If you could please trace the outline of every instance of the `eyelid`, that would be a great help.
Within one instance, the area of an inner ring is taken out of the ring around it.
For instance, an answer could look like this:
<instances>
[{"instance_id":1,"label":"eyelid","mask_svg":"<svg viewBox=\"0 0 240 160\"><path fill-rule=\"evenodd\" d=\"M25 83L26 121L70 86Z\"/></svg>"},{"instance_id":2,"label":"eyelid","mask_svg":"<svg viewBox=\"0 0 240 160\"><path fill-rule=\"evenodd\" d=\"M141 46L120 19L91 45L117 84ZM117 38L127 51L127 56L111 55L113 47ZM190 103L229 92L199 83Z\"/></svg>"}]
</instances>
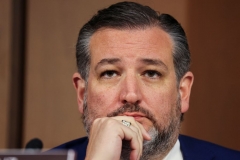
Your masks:
<instances>
[{"instance_id":1,"label":"eyelid","mask_svg":"<svg viewBox=\"0 0 240 160\"><path fill-rule=\"evenodd\" d=\"M116 77L114 76L107 76L109 77L105 76L106 74L112 72L110 73L118 75L118 72L115 70L104 70L104 71L100 73L100 79L102 77L107 78Z\"/></svg>"},{"instance_id":2,"label":"eyelid","mask_svg":"<svg viewBox=\"0 0 240 160\"><path fill-rule=\"evenodd\" d=\"M144 71L143 74L144 75L147 73L151 72L155 74L157 74L157 78L162 76L161 72L154 70L149 69L149 70ZM148 76L151 78L154 78L150 76Z\"/></svg>"}]
</instances>

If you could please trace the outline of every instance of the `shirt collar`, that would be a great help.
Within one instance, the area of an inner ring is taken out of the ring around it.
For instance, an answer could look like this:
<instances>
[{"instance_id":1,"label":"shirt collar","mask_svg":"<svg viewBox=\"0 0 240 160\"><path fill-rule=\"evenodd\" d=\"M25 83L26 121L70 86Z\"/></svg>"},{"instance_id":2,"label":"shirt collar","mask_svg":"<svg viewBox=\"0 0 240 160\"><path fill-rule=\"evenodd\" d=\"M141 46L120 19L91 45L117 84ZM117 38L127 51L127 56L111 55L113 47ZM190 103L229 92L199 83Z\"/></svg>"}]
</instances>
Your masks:
<instances>
[{"instance_id":1,"label":"shirt collar","mask_svg":"<svg viewBox=\"0 0 240 160\"><path fill-rule=\"evenodd\" d=\"M180 149L180 144L179 140L177 140L174 146L163 160L183 160L183 156Z\"/></svg>"}]
</instances>

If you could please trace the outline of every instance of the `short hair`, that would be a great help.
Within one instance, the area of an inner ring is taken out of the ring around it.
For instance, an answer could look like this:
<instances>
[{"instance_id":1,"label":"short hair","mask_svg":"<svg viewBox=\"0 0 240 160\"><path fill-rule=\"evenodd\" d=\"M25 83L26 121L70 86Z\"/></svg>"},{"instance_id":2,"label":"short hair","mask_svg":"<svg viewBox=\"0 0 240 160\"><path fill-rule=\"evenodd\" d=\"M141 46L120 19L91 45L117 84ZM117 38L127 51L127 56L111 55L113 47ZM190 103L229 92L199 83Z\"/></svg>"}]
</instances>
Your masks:
<instances>
[{"instance_id":1,"label":"short hair","mask_svg":"<svg viewBox=\"0 0 240 160\"><path fill-rule=\"evenodd\" d=\"M120 29L118 30L129 29L144 29L150 27L158 27L164 31L169 34L173 42L173 60L175 71L176 76L178 84L186 72L189 71L190 65L190 54L187 40L186 35L183 29L176 19L168 14L160 14L149 7L133 2L121 2L112 5L105 9L99 10L80 30L77 42L76 49L76 55L78 71L84 80L87 81L91 58L89 46L91 36L100 29L105 28Z\"/></svg>"}]
</instances>

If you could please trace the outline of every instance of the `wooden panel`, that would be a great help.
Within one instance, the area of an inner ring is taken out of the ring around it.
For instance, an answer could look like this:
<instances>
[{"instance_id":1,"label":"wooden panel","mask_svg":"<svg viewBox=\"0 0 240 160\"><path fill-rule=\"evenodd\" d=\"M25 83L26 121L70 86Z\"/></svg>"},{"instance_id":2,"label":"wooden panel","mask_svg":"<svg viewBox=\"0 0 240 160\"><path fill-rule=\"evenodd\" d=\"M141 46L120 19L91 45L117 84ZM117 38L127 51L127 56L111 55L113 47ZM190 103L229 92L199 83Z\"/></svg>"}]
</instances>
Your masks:
<instances>
[{"instance_id":1,"label":"wooden panel","mask_svg":"<svg viewBox=\"0 0 240 160\"><path fill-rule=\"evenodd\" d=\"M69 1L61 1L55 0L51 1L45 0L42 1L34 0L29 1L28 20L28 32L27 51L26 104L25 130L24 137L25 145L31 138L38 137L43 140L45 148L50 148L63 142L69 140L69 137L74 138L84 135L81 125L81 120L77 109L75 92L72 86L71 78L73 73L75 70L74 48L78 29L81 24L76 12L79 8L77 4L74 5L69 3Z\"/></svg>"},{"instance_id":2,"label":"wooden panel","mask_svg":"<svg viewBox=\"0 0 240 160\"><path fill-rule=\"evenodd\" d=\"M44 148L50 148L54 146L78 137L85 135L85 131L83 129L80 115L78 112L75 92L72 86L71 78L74 71L76 71L75 62L75 44L80 27L99 9L106 7L113 3L118 2L115 0L106 0L99 2L98 0L86 1L73 0L69 1L61 0L29 0L28 5L28 14L27 51L26 101L26 109L24 141L25 143L32 138L37 137L41 138L45 144ZM179 1L175 0L171 1L158 0L154 1L149 1L144 0L138 1L144 4L148 4L161 12L165 12L173 14L179 19L185 22L185 1Z\"/></svg>"},{"instance_id":3,"label":"wooden panel","mask_svg":"<svg viewBox=\"0 0 240 160\"><path fill-rule=\"evenodd\" d=\"M9 95L10 75L10 55L11 49L10 51L11 23L11 1L7 0L1 0L0 3L0 112L1 110L0 117L0 124L1 128L0 133L0 148L6 148L7 146L7 140L8 136L7 132L8 116Z\"/></svg>"},{"instance_id":4,"label":"wooden panel","mask_svg":"<svg viewBox=\"0 0 240 160\"><path fill-rule=\"evenodd\" d=\"M236 0L231 1L225 0L214 0L210 1L205 0L201 1L189 1L188 12L188 22L190 46L193 60L192 69L195 75L195 83L193 89L190 111L186 115L186 120L184 123L184 133L207 140L235 149L240 150L240 128L238 124L240 120L240 100L240 85L239 81L240 77L239 65L240 53L240 47L239 43L240 31L239 32L240 24L240 1Z\"/></svg>"}]
</instances>

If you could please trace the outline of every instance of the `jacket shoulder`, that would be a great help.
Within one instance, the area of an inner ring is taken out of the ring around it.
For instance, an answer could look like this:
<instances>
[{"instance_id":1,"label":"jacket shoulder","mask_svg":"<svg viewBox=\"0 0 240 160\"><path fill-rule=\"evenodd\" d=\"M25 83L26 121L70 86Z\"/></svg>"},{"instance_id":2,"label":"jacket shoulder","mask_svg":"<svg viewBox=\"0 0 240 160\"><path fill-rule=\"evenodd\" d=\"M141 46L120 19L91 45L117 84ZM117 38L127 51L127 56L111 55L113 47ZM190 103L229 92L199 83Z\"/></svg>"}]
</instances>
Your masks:
<instances>
[{"instance_id":1,"label":"jacket shoulder","mask_svg":"<svg viewBox=\"0 0 240 160\"><path fill-rule=\"evenodd\" d=\"M202 157L197 159L200 159L202 158L207 159L226 160L230 160L228 159L235 160L240 160L240 152L235 150L230 149L213 143L201 140L187 136L181 135L180 134L179 138L181 150L183 154L184 158L189 159L191 156L191 158L196 157ZM188 158L185 157L190 157Z\"/></svg>"}]
</instances>

